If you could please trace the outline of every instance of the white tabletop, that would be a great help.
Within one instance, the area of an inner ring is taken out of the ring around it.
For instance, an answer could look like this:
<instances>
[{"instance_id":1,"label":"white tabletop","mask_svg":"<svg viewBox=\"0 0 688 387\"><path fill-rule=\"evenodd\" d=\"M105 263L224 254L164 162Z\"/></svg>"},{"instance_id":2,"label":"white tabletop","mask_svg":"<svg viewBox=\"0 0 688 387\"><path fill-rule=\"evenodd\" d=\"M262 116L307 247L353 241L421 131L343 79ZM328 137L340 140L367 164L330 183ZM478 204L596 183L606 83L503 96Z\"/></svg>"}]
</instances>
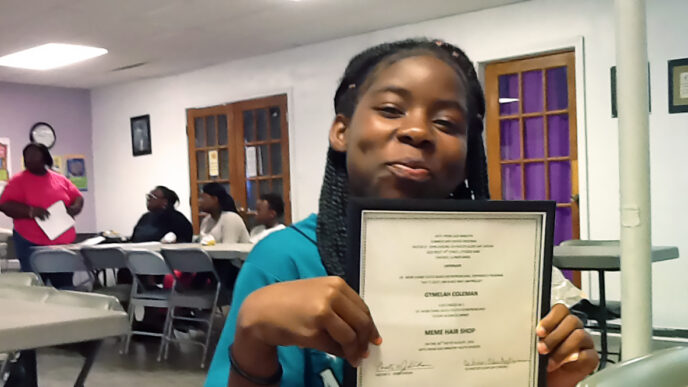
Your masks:
<instances>
[{"instance_id":1,"label":"white tabletop","mask_svg":"<svg viewBox=\"0 0 688 387\"><path fill-rule=\"evenodd\" d=\"M74 292L58 291L53 288L33 287L0 287L0 352L9 352L55 345L94 340L126 334L129 330L127 315L112 297Z\"/></svg>"},{"instance_id":2,"label":"white tabletop","mask_svg":"<svg viewBox=\"0 0 688 387\"><path fill-rule=\"evenodd\" d=\"M561 269L572 270L592 270L619 271L621 258L619 241L604 241L604 244L596 245L562 245L554 247L553 260L553 265ZM652 246L652 262L657 262L679 258L679 252L677 247L667 246Z\"/></svg>"},{"instance_id":3,"label":"white tabletop","mask_svg":"<svg viewBox=\"0 0 688 387\"><path fill-rule=\"evenodd\" d=\"M246 259L254 245L250 243L219 244L212 246L203 246L197 243L163 244L159 242L146 242L142 243L124 243L102 244L91 247L98 248L111 248L113 247L120 248L126 251L131 250L144 249L159 252L162 248L169 249L200 248L206 251L213 259L222 260L233 260L237 259L242 261ZM50 246L50 248L66 248L70 250L76 251L80 250L83 246L76 243L71 245L64 245Z\"/></svg>"}]
</instances>

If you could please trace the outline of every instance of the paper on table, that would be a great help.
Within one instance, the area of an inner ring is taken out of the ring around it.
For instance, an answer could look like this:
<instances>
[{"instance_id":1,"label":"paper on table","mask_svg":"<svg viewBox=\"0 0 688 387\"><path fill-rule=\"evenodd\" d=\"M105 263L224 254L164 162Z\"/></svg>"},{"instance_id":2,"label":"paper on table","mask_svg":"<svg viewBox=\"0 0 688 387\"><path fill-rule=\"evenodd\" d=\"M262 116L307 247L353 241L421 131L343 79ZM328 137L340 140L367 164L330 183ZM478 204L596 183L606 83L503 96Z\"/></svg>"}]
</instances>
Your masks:
<instances>
[{"instance_id":1,"label":"paper on table","mask_svg":"<svg viewBox=\"0 0 688 387\"><path fill-rule=\"evenodd\" d=\"M96 236L87 239L78 244L84 246L95 246L101 243L106 240L106 238L102 236Z\"/></svg>"},{"instance_id":2,"label":"paper on table","mask_svg":"<svg viewBox=\"0 0 688 387\"><path fill-rule=\"evenodd\" d=\"M63 201L57 201L47 209L50 215L47 219L43 220L36 218L36 222L50 240L54 240L68 230L74 226L75 222L73 218L68 213L65 205Z\"/></svg>"}]
</instances>

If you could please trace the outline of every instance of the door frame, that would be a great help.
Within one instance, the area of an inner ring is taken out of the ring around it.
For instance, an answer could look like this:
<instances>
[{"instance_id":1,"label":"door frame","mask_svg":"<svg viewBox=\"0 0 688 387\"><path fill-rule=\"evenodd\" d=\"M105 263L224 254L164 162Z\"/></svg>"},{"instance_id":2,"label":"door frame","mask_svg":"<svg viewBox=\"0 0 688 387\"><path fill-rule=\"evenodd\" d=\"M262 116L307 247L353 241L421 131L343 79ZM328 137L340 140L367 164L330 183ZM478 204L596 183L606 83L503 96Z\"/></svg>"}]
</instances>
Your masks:
<instances>
[{"instance_id":1,"label":"door frame","mask_svg":"<svg viewBox=\"0 0 688 387\"><path fill-rule=\"evenodd\" d=\"M245 93L238 94L226 99L222 99L217 102L205 102L185 109L185 123L188 116L188 109L202 109L209 108L221 105L230 104L251 100L259 99L271 96L283 94L287 95L287 127L289 139L288 143L289 149L289 176L293 182L295 178L296 154L295 144L298 137L295 129L294 118L294 92L292 87L283 87L279 88L270 88L260 89ZM295 200L296 194L300 188L294 184L290 184L290 190L289 195L291 202L291 207L292 223L295 223L303 219L299 211L299 203ZM187 169L187 186L191 186L191 171ZM185 153L188 153L189 146L188 129L185 124L185 133L187 136L187 145ZM192 212L192 198L190 190L189 193L189 211ZM190 165L191 160L188 160Z\"/></svg>"},{"instance_id":2,"label":"door frame","mask_svg":"<svg viewBox=\"0 0 688 387\"><path fill-rule=\"evenodd\" d=\"M584 37L579 35L574 37L545 42L528 43L523 45L505 45L491 48L483 55L473 60L478 74L479 79L484 89L485 81L485 69L488 63L500 61L505 61L555 53L564 50L573 50L575 59L576 106L578 174L579 204L579 231L580 239L590 239L590 217L589 202L587 130L586 99ZM581 288L591 295L591 272L581 272Z\"/></svg>"}]
</instances>

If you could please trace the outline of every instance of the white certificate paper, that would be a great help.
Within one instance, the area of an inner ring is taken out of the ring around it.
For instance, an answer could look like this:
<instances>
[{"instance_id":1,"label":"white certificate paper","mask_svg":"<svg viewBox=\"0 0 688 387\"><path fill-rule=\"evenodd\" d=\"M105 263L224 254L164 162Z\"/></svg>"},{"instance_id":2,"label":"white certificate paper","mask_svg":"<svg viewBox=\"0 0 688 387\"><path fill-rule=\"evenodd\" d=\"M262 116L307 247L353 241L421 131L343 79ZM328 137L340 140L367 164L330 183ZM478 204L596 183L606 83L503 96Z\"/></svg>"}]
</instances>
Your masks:
<instances>
[{"instance_id":1,"label":"white certificate paper","mask_svg":"<svg viewBox=\"0 0 688 387\"><path fill-rule=\"evenodd\" d=\"M540 361L536 349L535 329L541 315L546 232L546 212L452 212L363 210L361 214L359 293L369 307L384 341L380 347L370 346L371 354L357 370L357 387L416 386L518 386L527 387L538 386Z\"/></svg>"},{"instance_id":2,"label":"white certificate paper","mask_svg":"<svg viewBox=\"0 0 688 387\"><path fill-rule=\"evenodd\" d=\"M47 219L43 220L36 218L36 222L50 240L54 240L74 226L75 220L67 212L66 206L63 201L57 201L47 209L49 216Z\"/></svg>"}]
</instances>

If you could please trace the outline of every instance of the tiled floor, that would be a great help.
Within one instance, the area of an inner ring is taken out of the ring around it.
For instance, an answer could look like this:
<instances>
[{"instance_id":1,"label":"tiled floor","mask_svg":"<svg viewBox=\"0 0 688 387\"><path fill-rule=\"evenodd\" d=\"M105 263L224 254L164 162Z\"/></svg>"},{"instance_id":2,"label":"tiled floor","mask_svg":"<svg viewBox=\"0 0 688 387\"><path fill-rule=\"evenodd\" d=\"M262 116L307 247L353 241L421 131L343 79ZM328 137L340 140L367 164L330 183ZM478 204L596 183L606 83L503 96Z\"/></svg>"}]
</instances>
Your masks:
<instances>
[{"instance_id":1,"label":"tiled floor","mask_svg":"<svg viewBox=\"0 0 688 387\"><path fill-rule=\"evenodd\" d=\"M149 387L203 386L207 369L200 369L201 347L192 345L178 345L171 347L168 360L157 362L158 341L150 338L138 338L131 342L130 352L126 355L119 354L120 343L113 339L107 340L101 348L95 363L85 384L89 387L109 387L113 386L132 387L144 386ZM39 385L43 387L65 387L73 385L83 363L83 357L73 350L52 348L38 350L38 361Z\"/></svg>"}]
</instances>

